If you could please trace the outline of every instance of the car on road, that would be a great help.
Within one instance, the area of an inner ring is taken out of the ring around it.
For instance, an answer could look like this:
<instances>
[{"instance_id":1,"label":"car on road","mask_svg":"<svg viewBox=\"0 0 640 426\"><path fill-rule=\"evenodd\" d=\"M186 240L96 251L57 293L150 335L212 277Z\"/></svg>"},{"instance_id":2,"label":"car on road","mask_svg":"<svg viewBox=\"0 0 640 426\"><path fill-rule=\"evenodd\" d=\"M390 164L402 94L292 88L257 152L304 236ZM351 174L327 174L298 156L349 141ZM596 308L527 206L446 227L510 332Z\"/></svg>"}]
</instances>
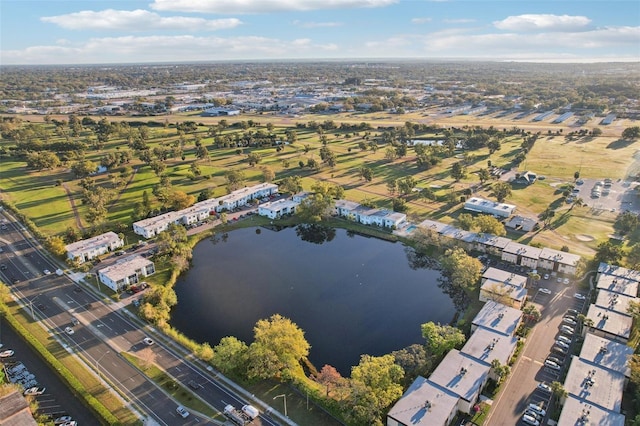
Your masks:
<instances>
[{"instance_id":1,"label":"car on road","mask_svg":"<svg viewBox=\"0 0 640 426\"><path fill-rule=\"evenodd\" d=\"M560 277L557 278L557 283L561 283L562 282L562 278Z\"/></svg>"},{"instance_id":2,"label":"car on road","mask_svg":"<svg viewBox=\"0 0 640 426\"><path fill-rule=\"evenodd\" d=\"M573 340L565 336L561 335L559 336L557 336L556 340L559 341L563 342L567 344L571 344L572 341Z\"/></svg>"},{"instance_id":3,"label":"car on road","mask_svg":"<svg viewBox=\"0 0 640 426\"><path fill-rule=\"evenodd\" d=\"M568 317L564 317L562 321L564 323L573 326L577 325L577 322L573 319Z\"/></svg>"},{"instance_id":4,"label":"car on road","mask_svg":"<svg viewBox=\"0 0 640 426\"><path fill-rule=\"evenodd\" d=\"M544 274L543 279L545 280L549 280L550 277L549 274Z\"/></svg>"},{"instance_id":5,"label":"car on road","mask_svg":"<svg viewBox=\"0 0 640 426\"><path fill-rule=\"evenodd\" d=\"M43 272L45 275L50 275L51 273L51 271L47 269L44 269Z\"/></svg>"},{"instance_id":6,"label":"car on road","mask_svg":"<svg viewBox=\"0 0 640 426\"><path fill-rule=\"evenodd\" d=\"M62 423L58 426L77 426L77 422L74 420L70 420L72 421Z\"/></svg>"},{"instance_id":7,"label":"car on road","mask_svg":"<svg viewBox=\"0 0 640 426\"><path fill-rule=\"evenodd\" d=\"M39 395L43 395L46 390L46 388L42 387L30 387L23 392L23 395L27 396L28 395L34 395L32 396Z\"/></svg>"},{"instance_id":8,"label":"car on road","mask_svg":"<svg viewBox=\"0 0 640 426\"><path fill-rule=\"evenodd\" d=\"M540 425L539 421L535 418L525 413L522 418L522 421L527 424L533 426L538 426Z\"/></svg>"},{"instance_id":9,"label":"car on road","mask_svg":"<svg viewBox=\"0 0 640 426\"><path fill-rule=\"evenodd\" d=\"M558 371L562 368L561 367L558 363L548 360L545 360L544 364L545 366Z\"/></svg>"},{"instance_id":10,"label":"car on road","mask_svg":"<svg viewBox=\"0 0 640 426\"><path fill-rule=\"evenodd\" d=\"M178 406L176 409L176 411L182 418L186 418L188 417L190 413L182 406Z\"/></svg>"},{"instance_id":11,"label":"car on road","mask_svg":"<svg viewBox=\"0 0 640 426\"><path fill-rule=\"evenodd\" d=\"M574 298L581 300L585 300L586 298L583 294L579 293L575 293L574 296Z\"/></svg>"},{"instance_id":12,"label":"car on road","mask_svg":"<svg viewBox=\"0 0 640 426\"><path fill-rule=\"evenodd\" d=\"M563 284L568 285L570 284L570 280L568 278L564 278L563 280Z\"/></svg>"},{"instance_id":13,"label":"car on road","mask_svg":"<svg viewBox=\"0 0 640 426\"><path fill-rule=\"evenodd\" d=\"M144 343L149 346L153 345L155 343L152 338L146 337L143 339L143 343Z\"/></svg>"},{"instance_id":14,"label":"car on road","mask_svg":"<svg viewBox=\"0 0 640 426\"><path fill-rule=\"evenodd\" d=\"M555 345L556 345L562 348L568 349L570 346L570 344L560 340L556 340Z\"/></svg>"},{"instance_id":15,"label":"car on road","mask_svg":"<svg viewBox=\"0 0 640 426\"><path fill-rule=\"evenodd\" d=\"M542 382L537 385L537 389L541 390L548 393L552 393L552 389L551 386L543 382Z\"/></svg>"},{"instance_id":16,"label":"car on road","mask_svg":"<svg viewBox=\"0 0 640 426\"><path fill-rule=\"evenodd\" d=\"M1 352L0 353L0 358L5 358L13 356L15 352L13 351L15 350L8 349Z\"/></svg>"},{"instance_id":17,"label":"car on road","mask_svg":"<svg viewBox=\"0 0 640 426\"><path fill-rule=\"evenodd\" d=\"M547 295L551 294L551 290L550 290L546 288L540 288L539 291L540 293L547 294Z\"/></svg>"},{"instance_id":18,"label":"car on road","mask_svg":"<svg viewBox=\"0 0 640 426\"><path fill-rule=\"evenodd\" d=\"M66 327L64 330L67 334L72 335L74 334L74 330L70 327Z\"/></svg>"},{"instance_id":19,"label":"car on road","mask_svg":"<svg viewBox=\"0 0 640 426\"><path fill-rule=\"evenodd\" d=\"M54 422L55 425L60 425L67 422L73 421L72 417L67 415L66 416L62 416L55 419Z\"/></svg>"}]
</instances>

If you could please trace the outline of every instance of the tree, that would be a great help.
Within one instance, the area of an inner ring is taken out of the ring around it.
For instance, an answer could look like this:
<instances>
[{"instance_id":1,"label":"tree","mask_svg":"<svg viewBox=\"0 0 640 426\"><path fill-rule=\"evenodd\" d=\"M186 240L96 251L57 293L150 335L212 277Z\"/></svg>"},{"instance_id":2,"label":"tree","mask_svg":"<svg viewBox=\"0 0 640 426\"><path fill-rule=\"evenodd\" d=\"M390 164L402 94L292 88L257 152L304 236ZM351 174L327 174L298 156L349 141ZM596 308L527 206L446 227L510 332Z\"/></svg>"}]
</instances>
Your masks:
<instances>
[{"instance_id":1,"label":"tree","mask_svg":"<svg viewBox=\"0 0 640 426\"><path fill-rule=\"evenodd\" d=\"M449 325L442 325L432 322L428 322L421 325L422 336L426 341L426 347L429 352L438 358L458 346L462 345L465 341L465 336L459 329Z\"/></svg>"},{"instance_id":2,"label":"tree","mask_svg":"<svg viewBox=\"0 0 640 426\"><path fill-rule=\"evenodd\" d=\"M275 178L275 173L272 168L265 166L260 167L260 168L262 172L263 181L266 182L272 182Z\"/></svg>"},{"instance_id":3,"label":"tree","mask_svg":"<svg viewBox=\"0 0 640 426\"><path fill-rule=\"evenodd\" d=\"M498 379L497 381L498 383L502 382L503 379L510 374L510 367L507 365L502 365L500 361L498 359L494 359L491 363L491 368L493 372Z\"/></svg>"},{"instance_id":4,"label":"tree","mask_svg":"<svg viewBox=\"0 0 640 426\"><path fill-rule=\"evenodd\" d=\"M401 367L394 363L394 359L391 354L378 357L367 355L362 355L359 364L352 368L351 379L353 405L347 417L356 424L381 425L380 419L388 407L402 395L402 381L404 373Z\"/></svg>"},{"instance_id":5,"label":"tree","mask_svg":"<svg viewBox=\"0 0 640 426\"><path fill-rule=\"evenodd\" d=\"M564 388L562 383L558 381L553 381L550 386L551 386L553 396L554 396L556 403L556 404L568 396L568 392Z\"/></svg>"},{"instance_id":6,"label":"tree","mask_svg":"<svg viewBox=\"0 0 640 426\"><path fill-rule=\"evenodd\" d=\"M462 162L457 162L452 165L451 174L452 178L456 181L458 181L466 177L466 169Z\"/></svg>"},{"instance_id":7,"label":"tree","mask_svg":"<svg viewBox=\"0 0 640 426\"><path fill-rule=\"evenodd\" d=\"M483 265L478 259L468 255L462 248L458 247L446 250L440 261L444 274L454 286L459 287L470 293L474 290L478 281L480 278Z\"/></svg>"},{"instance_id":8,"label":"tree","mask_svg":"<svg viewBox=\"0 0 640 426\"><path fill-rule=\"evenodd\" d=\"M277 378L281 377L284 367L285 367L275 352L263 344L254 341L249 347L247 353L247 363L246 374L249 379L262 379Z\"/></svg>"},{"instance_id":9,"label":"tree","mask_svg":"<svg viewBox=\"0 0 640 426\"><path fill-rule=\"evenodd\" d=\"M158 234L156 241L157 247L160 253L167 253L171 255L178 250L178 246L187 242L187 235L186 230L183 226L176 224L170 224L166 230Z\"/></svg>"},{"instance_id":10,"label":"tree","mask_svg":"<svg viewBox=\"0 0 640 426\"><path fill-rule=\"evenodd\" d=\"M312 189L314 193L303 200L298 207L297 214L303 221L305 220L309 222L319 222L323 219L330 217L335 203L333 193L328 185L321 182L318 182Z\"/></svg>"},{"instance_id":11,"label":"tree","mask_svg":"<svg viewBox=\"0 0 640 426\"><path fill-rule=\"evenodd\" d=\"M622 133L622 138L625 140L634 140L640 137L640 126L635 126L624 129Z\"/></svg>"},{"instance_id":12,"label":"tree","mask_svg":"<svg viewBox=\"0 0 640 426\"><path fill-rule=\"evenodd\" d=\"M232 192L243 187L245 181L245 177L243 172L238 170L230 170L225 173L225 178L227 183L226 187L229 192Z\"/></svg>"},{"instance_id":13,"label":"tree","mask_svg":"<svg viewBox=\"0 0 640 426\"><path fill-rule=\"evenodd\" d=\"M462 213L458 216L457 223L458 227L464 230L470 231L473 228L474 224L474 216L468 213Z\"/></svg>"},{"instance_id":14,"label":"tree","mask_svg":"<svg viewBox=\"0 0 640 426\"><path fill-rule=\"evenodd\" d=\"M185 192L176 190L170 195L170 199L169 201L171 206L176 210L181 210L185 209L189 207L195 203L196 199L193 195L186 194Z\"/></svg>"},{"instance_id":15,"label":"tree","mask_svg":"<svg viewBox=\"0 0 640 426\"><path fill-rule=\"evenodd\" d=\"M619 265L620 260L622 259L623 253L621 247L613 245L610 241L605 241L600 243L597 247L596 253L593 259L598 263L602 262L614 265Z\"/></svg>"},{"instance_id":16,"label":"tree","mask_svg":"<svg viewBox=\"0 0 640 426\"><path fill-rule=\"evenodd\" d=\"M294 323L289 319L278 314L274 314L268 319L259 320L254 327L254 342L263 346L274 353L279 361L288 369L293 368L299 361L308 356L310 346L304 337L304 332Z\"/></svg>"},{"instance_id":17,"label":"tree","mask_svg":"<svg viewBox=\"0 0 640 426\"><path fill-rule=\"evenodd\" d=\"M574 181L577 181L580 177L580 171L576 171L575 173L574 171Z\"/></svg>"},{"instance_id":18,"label":"tree","mask_svg":"<svg viewBox=\"0 0 640 426\"><path fill-rule=\"evenodd\" d=\"M393 351L392 354L395 360L395 363L402 367L405 372L404 383L406 387L419 375L426 375L431 367L431 360L429 359L424 345L420 344L414 344L397 351Z\"/></svg>"},{"instance_id":19,"label":"tree","mask_svg":"<svg viewBox=\"0 0 640 426\"><path fill-rule=\"evenodd\" d=\"M542 212L539 216L541 220L542 220L546 228L550 225L551 221L555 215L555 210L551 209L552 208L548 208Z\"/></svg>"},{"instance_id":20,"label":"tree","mask_svg":"<svg viewBox=\"0 0 640 426\"><path fill-rule=\"evenodd\" d=\"M77 178L83 178L89 175L97 170L97 165L93 162L89 160L82 160L76 162L72 164L71 169L74 174Z\"/></svg>"},{"instance_id":21,"label":"tree","mask_svg":"<svg viewBox=\"0 0 640 426\"><path fill-rule=\"evenodd\" d=\"M621 214L616 220L615 227L619 230L620 234L624 235L634 232L640 222L638 216L634 213L628 211Z\"/></svg>"},{"instance_id":22,"label":"tree","mask_svg":"<svg viewBox=\"0 0 640 426\"><path fill-rule=\"evenodd\" d=\"M330 391L330 386L335 386L341 383L347 381L340 374L335 367L325 364L320 371L316 376L316 381L326 387L326 396L329 397Z\"/></svg>"},{"instance_id":23,"label":"tree","mask_svg":"<svg viewBox=\"0 0 640 426\"><path fill-rule=\"evenodd\" d=\"M247 358L248 346L237 338L232 336L228 336L221 339L219 344L213 348L213 357L212 361L216 368L225 374L228 374L234 372L240 372L246 364Z\"/></svg>"},{"instance_id":24,"label":"tree","mask_svg":"<svg viewBox=\"0 0 640 426\"><path fill-rule=\"evenodd\" d=\"M56 154L52 152L48 151L43 151L41 152L27 152L26 157L27 167L38 170L48 169L52 169L57 167L60 165L60 161Z\"/></svg>"},{"instance_id":25,"label":"tree","mask_svg":"<svg viewBox=\"0 0 640 426\"><path fill-rule=\"evenodd\" d=\"M55 255L61 257L66 254L66 250L65 243L62 237L58 236L51 236L46 239L46 245L49 251Z\"/></svg>"},{"instance_id":26,"label":"tree","mask_svg":"<svg viewBox=\"0 0 640 426\"><path fill-rule=\"evenodd\" d=\"M630 379L632 383L636 385L640 385L640 355L634 353L628 360L628 365L630 369Z\"/></svg>"},{"instance_id":27,"label":"tree","mask_svg":"<svg viewBox=\"0 0 640 426\"><path fill-rule=\"evenodd\" d=\"M371 182L373 178L373 171L370 167L364 166L362 166L359 170L359 174L361 178L368 182Z\"/></svg>"},{"instance_id":28,"label":"tree","mask_svg":"<svg viewBox=\"0 0 640 426\"><path fill-rule=\"evenodd\" d=\"M247 155L247 160L250 166L252 166L252 167L259 163L261 161L261 157L258 153L254 152L252 152Z\"/></svg>"},{"instance_id":29,"label":"tree","mask_svg":"<svg viewBox=\"0 0 640 426\"><path fill-rule=\"evenodd\" d=\"M511 187L509 183L500 181L493 184L492 189L496 198L497 198L498 202L503 202L507 197L511 195Z\"/></svg>"},{"instance_id":30,"label":"tree","mask_svg":"<svg viewBox=\"0 0 640 426\"><path fill-rule=\"evenodd\" d=\"M200 145L196 147L195 156L199 159L207 159L209 158L209 154L207 148L202 144L200 144Z\"/></svg>"},{"instance_id":31,"label":"tree","mask_svg":"<svg viewBox=\"0 0 640 426\"><path fill-rule=\"evenodd\" d=\"M640 243L636 243L631 246L631 247L628 253L627 254L627 262L630 267L635 270L636 270L640 269Z\"/></svg>"},{"instance_id":32,"label":"tree","mask_svg":"<svg viewBox=\"0 0 640 426\"><path fill-rule=\"evenodd\" d=\"M477 174L481 184L483 184L491 178L491 175L489 171L485 168L482 168L478 170Z\"/></svg>"},{"instance_id":33,"label":"tree","mask_svg":"<svg viewBox=\"0 0 640 426\"><path fill-rule=\"evenodd\" d=\"M531 304L527 304L523 309L524 319L525 317L526 322L531 324L535 323L539 321L541 317L541 312L537 309L535 305Z\"/></svg>"},{"instance_id":34,"label":"tree","mask_svg":"<svg viewBox=\"0 0 640 426\"><path fill-rule=\"evenodd\" d=\"M474 221L474 226L479 232L483 233L492 234L496 236L502 236L506 235L506 231L503 223L494 217L489 215L484 215L484 214L476 217Z\"/></svg>"},{"instance_id":35,"label":"tree","mask_svg":"<svg viewBox=\"0 0 640 426\"><path fill-rule=\"evenodd\" d=\"M295 194L302 191L303 189L300 176L288 176L282 180L278 188L281 193Z\"/></svg>"}]
</instances>

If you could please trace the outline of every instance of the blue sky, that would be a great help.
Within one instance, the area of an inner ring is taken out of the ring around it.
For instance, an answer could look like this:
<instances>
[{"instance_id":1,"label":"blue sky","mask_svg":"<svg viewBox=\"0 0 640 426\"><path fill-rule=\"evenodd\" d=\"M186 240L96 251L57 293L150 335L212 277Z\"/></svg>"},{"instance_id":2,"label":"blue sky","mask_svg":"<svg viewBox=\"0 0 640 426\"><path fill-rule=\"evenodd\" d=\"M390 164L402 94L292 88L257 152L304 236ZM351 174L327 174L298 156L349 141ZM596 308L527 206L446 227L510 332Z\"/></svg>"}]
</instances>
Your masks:
<instances>
[{"instance_id":1,"label":"blue sky","mask_svg":"<svg viewBox=\"0 0 640 426\"><path fill-rule=\"evenodd\" d=\"M552 1L488 0L201 0L157 0L139 1L117 0L0 0L0 64L77 64L167 62L231 60L328 59L363 59L376 58L502 60L552 62L640 61L640 2L635 0L556 0Z\"/></svg>"}]
</instances>

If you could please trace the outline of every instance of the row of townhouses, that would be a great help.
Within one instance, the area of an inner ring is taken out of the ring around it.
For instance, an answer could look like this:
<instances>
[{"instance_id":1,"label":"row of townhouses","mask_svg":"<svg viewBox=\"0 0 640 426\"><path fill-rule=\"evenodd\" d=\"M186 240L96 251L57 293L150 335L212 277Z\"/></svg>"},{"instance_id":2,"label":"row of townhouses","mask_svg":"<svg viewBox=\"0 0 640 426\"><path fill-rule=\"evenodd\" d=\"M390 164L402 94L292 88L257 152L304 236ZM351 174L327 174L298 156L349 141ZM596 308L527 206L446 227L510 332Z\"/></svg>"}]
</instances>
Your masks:
<instances>
[{"instance_id":1,"label":"row of townhouses","mask_svg":"<svg viewBox=\"0 0 640 426\"><path fill-rule=\"evenodd\" d=\"M639 302L638 291L640 275L637 271L600 263L596 278L596 298L595 303L590 304L582 332L584 340L579 356L573 356L564 383L564 387L568 394L564 401L558 425L567 426L595 424L613 426L624 426L626 417L622 414L622 396L630 377L629 357L633 356L634 348L627 346L631 330L633 317L628 313L629 302Z\"/></svg>"},{"instance_id":2,"label":"row of townhouses","mask_svg":"<svg viewBox=\"0 0 640 426\"><path fill-rule=\"evenodd\" d=\"M506 365L515 352L518 340L514 335L522 320L522 311L494 301L487 301L472 323L472 334L461 350L451 350L428 378L419 376L390 410L387 415L386 426L446 426L452 422L458 411L470 414L489 378L496 380L497 376L491 367L492 361L498 360L501 365Z\"/></svg>"},{"instance_id":3,"label":"row of townhouses","mask_svg":"<svg viewBox=\"0 0 640 426\"><path fill-rule=\"evenodd\" d=\"M114 291L119 292L129 286L140 282L146 277L155 273L155 265L151 260L139 255L131 255L118 260L113 264L98 271L98 280Z\"/></svg>"},{"instance_id":4,"label":"row of townhouses","mask_svg":"<svg viewBox=\"0 0 640 426\"><path fill-rule=\"evenodd\" d=\"M451 225L427 219L417 226L431 231L443 237L454 240L467 250L473 250L499 257L504 261L531 269L550 271L575 276L581 256L549 248L540 248L518 243L508 238L495 236L491 234L470 232L460 229Z\"/></svg>"}]
</instances>

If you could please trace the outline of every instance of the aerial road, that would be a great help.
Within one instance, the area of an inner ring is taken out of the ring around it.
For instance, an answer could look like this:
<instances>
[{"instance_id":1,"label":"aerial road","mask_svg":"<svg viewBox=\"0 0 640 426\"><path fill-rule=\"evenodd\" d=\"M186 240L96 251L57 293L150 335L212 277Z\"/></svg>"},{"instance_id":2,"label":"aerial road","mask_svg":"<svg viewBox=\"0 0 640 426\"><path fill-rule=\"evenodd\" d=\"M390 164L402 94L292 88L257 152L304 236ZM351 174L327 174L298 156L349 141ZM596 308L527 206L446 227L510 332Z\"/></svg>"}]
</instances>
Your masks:
<instances>
[{"instance_id":1,"label":"aerial road","mask_svg":"<svg viewBox=\"0 0 640 426\"><path fill-rule=\"evenodd\" d=\"M78 355L107 385L117 388L119 392L145 420L162 425L207 423L215 423L206 416L193 412L185 419L175 410L180 404L162 389L129 363L121 354L125 352L146 360L151 360L186 388L190 387L196 397L221 413L227 403L238 407L253 403L238 393L239 388L232 388L218 380L212 373L190 358L186 350L163 337L137 319L119 310L124 309L122 304L105 302L97 296L93 290L72 280L68 276L55 274L59 267L30 235L23 226L3 211L0 226L0 279L8 283L12 293L37 321L71 353ZM261 416L251 424L278 425L275 419L279 414L273 409L271 416Z\"/></svg>"}]
</instances>

